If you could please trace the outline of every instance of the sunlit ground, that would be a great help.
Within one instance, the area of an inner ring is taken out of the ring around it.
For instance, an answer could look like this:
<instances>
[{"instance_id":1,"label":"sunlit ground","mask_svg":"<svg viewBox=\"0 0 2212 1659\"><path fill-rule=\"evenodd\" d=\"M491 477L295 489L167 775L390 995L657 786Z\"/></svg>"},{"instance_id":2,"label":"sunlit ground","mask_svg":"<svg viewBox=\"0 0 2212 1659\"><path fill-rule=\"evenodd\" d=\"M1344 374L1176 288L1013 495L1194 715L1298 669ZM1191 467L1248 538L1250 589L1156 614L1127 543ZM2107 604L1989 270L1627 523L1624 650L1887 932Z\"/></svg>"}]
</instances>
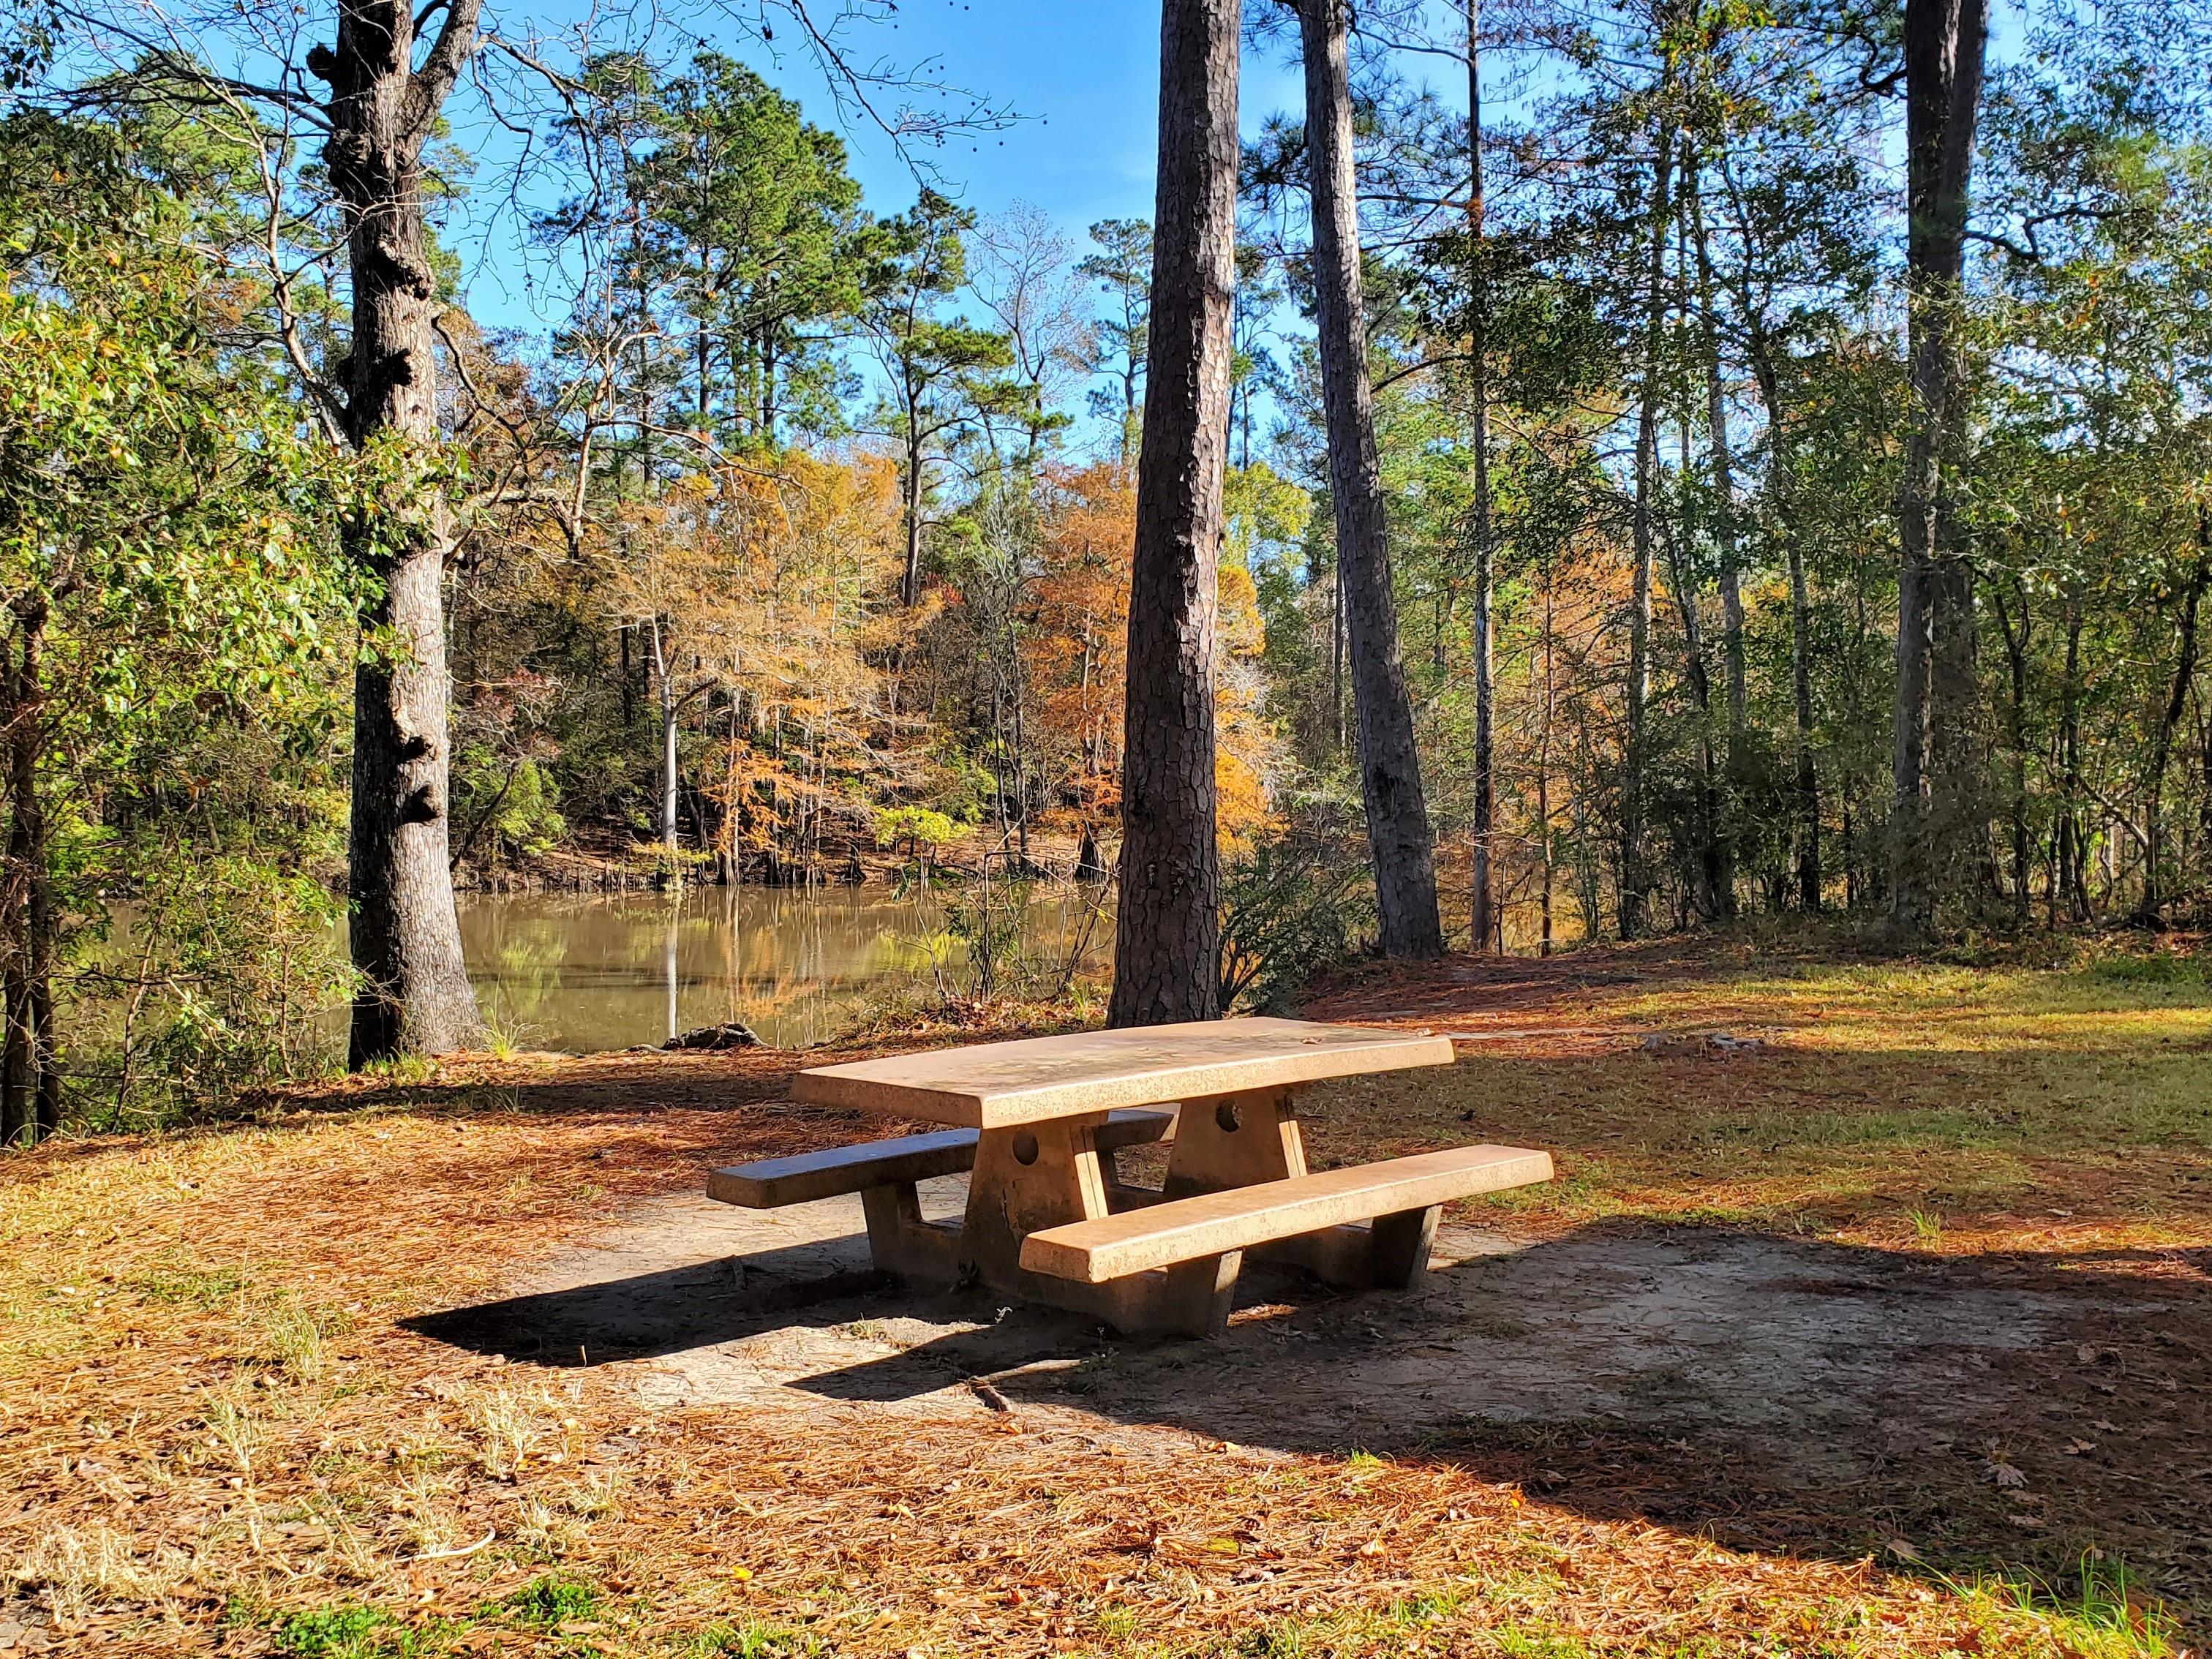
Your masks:
<instances>
[{"instance_id":1,"label":"sunlit ground","mask_svg":"<svg viewBox=\"0 0 2212 1659\"><path fill-rule=\"evenodd\" d=\"M1560 1180L1463 1212L1530 1252L1576 1241L1765 1237L1926 1276L1948 1293L2059 1296L2079 1314L1991 1381L1990 1438L1923 1450L1837 1491L1784 1490L1738 1450L1629 1421L1472 1422L1432 1443L1328 1451L1220 1444L1186 1430L1027 1412L924 1419L836 1402L763 1412L647 1407L624 1370L509 1365L412 1334L400 1320L486 1297L657 1194L694 1190L708 1165L876 1130L780 1103L794 1058L774 1054L467 1062L428 1079L333 1086L231 1125L161 1139L57 1146L0 1165L0 1555L14 1588L0 1619L71 1650L346 1656L475 1654L2142 1654L2195 1646L2211 1613L2212 998L2194 961L2118 958L2061 971L1867 963L1711 946L1615 950L1358 976L1309 1012L1448 1030L1467 1038L1450 1072L1350 1085L1314 1100L1309 1136L1319 1162L1479 1138L1553 1148Z\"/></svg>"}]
</instances>

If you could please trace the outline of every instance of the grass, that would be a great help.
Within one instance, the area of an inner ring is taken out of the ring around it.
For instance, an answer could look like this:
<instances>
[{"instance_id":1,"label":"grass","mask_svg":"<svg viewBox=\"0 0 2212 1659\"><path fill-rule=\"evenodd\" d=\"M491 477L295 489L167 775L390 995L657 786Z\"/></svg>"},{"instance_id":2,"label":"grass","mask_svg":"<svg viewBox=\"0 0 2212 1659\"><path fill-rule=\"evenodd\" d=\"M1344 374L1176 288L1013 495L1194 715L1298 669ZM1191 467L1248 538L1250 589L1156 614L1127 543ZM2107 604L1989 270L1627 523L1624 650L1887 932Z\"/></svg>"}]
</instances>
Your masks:
<instances>
[{"instance_id":1,"label":"grass","mask_svg":"<svg viewBox=\"0 0 2212 1659\"><path fill-rule=\"evenodd\" d=\"M778 1108L791 1060L755 1052L554 1063L526 1055L332 1084L205 1131L56 1146L0 1167L0 1573L64 1640L121 1655L267 1650L285 1659L435 1659L480 1653L871 1659L994 1653L1158 1659L1243 1655L1996 1655L2172 1659L2211 1611L2160 1549L2189 1550L2203 1528L2172 1446L2101 1433L2110 1479L2143 1486L2154 1521L2072 1565L2034 1565L1998 1487L1945 1499L1975 1553L1918 1559L1905 1516L1869 1512L1863 1541L1760 1548L1709 1526L1577 1505L1450 1449L1323 1456L1191 1450L1173 1431L1126 1430L1105 1452L1054 1433L862 1416L848 1406L753 1413L647 1408L621 1369L541 1371L426 1342L398 1321L498 1292L511 1273L592 1235L637 1200L695 1189L701 1167L864 1133L860 1124ZM2174 1316L2123 1359L2081 1362L2096 1409L2125 1429L2162 1376L2200 1389L2212 1218L2212 998L2195 957L2093 957L2049 968L1825 960L1720 947L1592 954L1478 971L1374 975L1334 989L1316 1011L1482 1036L1449 1072L1345 1086L1317 1099L1309 1126L1319 1162L1486 1137L1555 1147L1563 1178L1480 1212L1528 1242L1596 1227L1719 1224L2009 1273L2098 1272L2175 1288ZM1571 1456L1634 1464L1616 1425L1600 1421L1498 1436L1534 1471ZM1767 1041L1728 1060L1646 1054L1643 1035L1718 1030ZM1529 1328L1502 1310L1475 1334L1516 1340ZM1076 1378L1112 1380L1111 1348Z\"/></svg>"}]
</instances>

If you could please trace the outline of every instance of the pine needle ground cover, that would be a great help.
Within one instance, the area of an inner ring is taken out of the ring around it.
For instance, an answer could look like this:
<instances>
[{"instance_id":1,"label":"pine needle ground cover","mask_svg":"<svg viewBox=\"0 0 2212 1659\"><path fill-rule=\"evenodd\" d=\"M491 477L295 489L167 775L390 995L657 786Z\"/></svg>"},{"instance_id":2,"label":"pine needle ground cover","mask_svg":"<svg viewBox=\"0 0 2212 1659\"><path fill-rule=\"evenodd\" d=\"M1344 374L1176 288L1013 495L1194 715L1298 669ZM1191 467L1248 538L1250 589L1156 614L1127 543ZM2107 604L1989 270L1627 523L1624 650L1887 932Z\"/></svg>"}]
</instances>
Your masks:
<instances>
[{"instance_id":1,"label":"pine needle ground cover","mask_svg":"<svg viewBox=\"0 0 2212 1659\"><path fill-rule=\"evenodd\" d=\"M1049 1359L1002 1370L963 1362L1024 1318L985 1309L918 1334L900 1293L848 1285L834 1324L799 1306L777 1317L862 1357L839 1387L757 1376L716 1400L665 1386L693 1350L551 1353L458 1340L439 1321L596 1272L594 1249L683 1216L708 1165L881 1133L881 1125L791 1107L788 1054L483 1060L425 1079L336 1085L185 1135L56 1145L1 1165L0 1650L293 1656L591 1655L2174 1654L2201 1646L2212 1589L2212 996L2191 957L2124 957L2057 970L1875 963L1671 946L1361 976L1319 995L1309 1014L1453 1032L1457 1066L1324 1091L1309 1117L1317 1164L1483 1138L1553 1149L1556 1184L1463 1209L1452 1229L1476 1254L1410 1303L1287 1290L1243 1309L1218 1350L1048 1332ZM927 1388L860 1387L938 1353ZM720 1343L723 1376L744 1372L764 1337Z\"/></svg>"}]
</instances>

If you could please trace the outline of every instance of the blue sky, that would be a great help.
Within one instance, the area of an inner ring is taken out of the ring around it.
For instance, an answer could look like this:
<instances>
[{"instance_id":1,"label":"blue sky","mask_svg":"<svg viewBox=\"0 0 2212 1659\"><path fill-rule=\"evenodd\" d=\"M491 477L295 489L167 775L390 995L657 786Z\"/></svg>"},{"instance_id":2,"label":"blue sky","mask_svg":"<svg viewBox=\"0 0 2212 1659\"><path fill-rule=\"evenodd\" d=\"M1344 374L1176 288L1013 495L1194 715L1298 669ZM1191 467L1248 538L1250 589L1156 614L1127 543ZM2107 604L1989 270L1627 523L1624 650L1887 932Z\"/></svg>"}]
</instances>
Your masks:
<instances>
[{"instance_id":1,"label":"blue sky","mask_svg":"<svg viewBox=\"0 0 2212 1659\"><path fill-rule=\"evenodd\" d=\"M1047 212L1079 245L1086 226L1105 217L1150 217L1153 207L1159 0L902 0L896 23L855 35L854 46L878 45L885 58L909 66L927 60L933 76L1016 111L1020 118L1005 132L963 137L917 154L935 167L947 191L987 217L1023 200ZM746 62L800 102L810 120L843 133L869 208L886 215L909 206L916 191L915 174L886 136L864 124L845 125L811 56L800 46L771 56L758 42L708 32L709 43ZM487 322L526 329L544 327L507 271L514 254L495 240L477 258L470 285L472 308ZM1242 73L1241 106L1248 132L1302 95L1275 53L1247 52Z\"/></svg>"},{"instance_id":2,"label":"blue sky","mask_svg":"<svg viewBox=\"0 0 2212 1659\"><path fill-rule=\"evenodd\" d=\"M935 160L971 205L988 215L1018 199L1029 201L1074 230L1107 216L1150 216L1152 204L1159 6L1152 0L904 0L896 29L882 31L891 53L906 62L933 53L946 79L1012 106L1025 119L1006 133L949 143ZM858 175L872 198L891 204L912 194L912 181L888 142L877 134L849 132ZM1248 119L1278 100L1289 84L1269 64L1248 64L1244 90ZM781 79L824 123L833 118L814 76L793 57Z\"/></svg>"}]
</instances>

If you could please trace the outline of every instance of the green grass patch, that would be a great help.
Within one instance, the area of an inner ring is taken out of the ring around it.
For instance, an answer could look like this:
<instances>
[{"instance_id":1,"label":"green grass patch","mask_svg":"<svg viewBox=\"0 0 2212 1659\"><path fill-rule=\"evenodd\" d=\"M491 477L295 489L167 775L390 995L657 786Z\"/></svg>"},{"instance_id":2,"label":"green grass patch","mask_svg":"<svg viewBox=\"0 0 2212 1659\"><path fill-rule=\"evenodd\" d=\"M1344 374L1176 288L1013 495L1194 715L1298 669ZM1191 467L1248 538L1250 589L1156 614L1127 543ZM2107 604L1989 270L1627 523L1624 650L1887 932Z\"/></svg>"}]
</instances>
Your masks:
<instances>
[{"instance_id":1,"label":"green grass patch","mask_svg":"<svg viewBox=\"0 0 2212 1659\"><path fill-rule=\"evenodd\" d=\"M2205 962L2202 956L2161 951L2142 955L2112 956L2094 963L2082 976L2094 983L2132 987L2176 987L2203 988L2208 982Z\"/></svg>"},{"instance_id":2,"label":"green grass patch","mask_svg":"<svg viewBox=\"0 0 2212 1659\"><path fill-rule=\"evenodd\" d=\"M125 1280L125 1285L150 1303L168 1306L192 1305L211 1311L242 1293L249 1281L242 1269L232 1266L204 1270L149 1271Z\"/></svg>"},{"instance_id":3,"label":"green grass patch","mask_svg":"<svg viewBox=\"0 0 2212 1659\"><path fill-rule=\"evenodd\" d=\"M599 1589L585 1580L558 1575L548 1575L534 1579L496 1604L497 1610L526 1623L550 1627L595 1618L602 1609L603 1597Z\"/></svg>"},{"instance_id":4,"label":"green grass patch","mask_svg":"<svg viewBox=\"0 0 2212 1659\"><path fill-rule=\"evenodd\" d=\"M688 1650L698 1659L811 1659L831 1651L817 1637L753 1620L738 1624L713 1626L696 1638Z\"/></svg>"},{"instance_id":5,"label":"green grass patch","mask_svg":"<svg viewBox=\"0 0 2212 1659\"><path fill-rule=\"evenodd\" d=\"M396 1627L390 1613L382 1608L364 1605L328 1607L293 1613L279 1625L273 1643L275 1652L287 1659L381 1659L407 1650L409 1632Z\"/></svg>"}]
</instances>

